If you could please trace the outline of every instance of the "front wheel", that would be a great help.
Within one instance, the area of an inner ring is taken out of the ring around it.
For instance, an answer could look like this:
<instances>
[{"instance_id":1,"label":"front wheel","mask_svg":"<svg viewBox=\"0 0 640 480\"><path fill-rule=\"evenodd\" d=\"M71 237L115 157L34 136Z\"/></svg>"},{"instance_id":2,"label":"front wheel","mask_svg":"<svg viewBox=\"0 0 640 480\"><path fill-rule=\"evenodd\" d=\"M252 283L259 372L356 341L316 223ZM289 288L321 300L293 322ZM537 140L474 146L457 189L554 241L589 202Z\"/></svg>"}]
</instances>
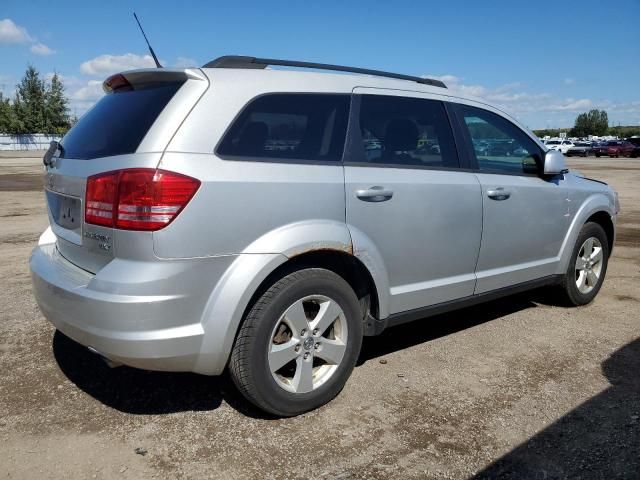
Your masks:
<instances>
[{"instance_id":1,"label":"front wheel","mask_svg":"<svg viewBox=\"0 0 640 480\"><path fill-rule=\"evenodd\" d=\"M568 299L574 306L584 305L592 301L600 290L605 277L608 263L609 253L608 239L604 230L599 224L590 222L584 225L576 241L568 269L563 279L563 288Z\"/></svg>"},{"instance_id":2,"label":"front wheel","mask_svg":"<svg viewBox=\"0 0 640 480\"><path fill-rule=\"evenodd\" d=\"M311 268L293 272L276 282L262 294L245 317L232 351L229 368L234 383L247 399L263 410L278 416L294 416L316 408L330 401L341 391L352 371L358 358L363 336L362 315L357 297L351 287L342 277L326 269Z\"/></svg>"}]
</instances>

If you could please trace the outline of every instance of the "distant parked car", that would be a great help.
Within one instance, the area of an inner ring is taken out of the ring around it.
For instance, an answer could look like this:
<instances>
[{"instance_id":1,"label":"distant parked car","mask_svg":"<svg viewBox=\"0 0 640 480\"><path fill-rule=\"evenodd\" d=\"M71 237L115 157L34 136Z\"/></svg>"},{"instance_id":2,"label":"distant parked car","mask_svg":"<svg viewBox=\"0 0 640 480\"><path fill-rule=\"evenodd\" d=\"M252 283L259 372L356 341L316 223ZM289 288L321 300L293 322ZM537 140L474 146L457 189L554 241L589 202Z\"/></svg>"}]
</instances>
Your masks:
<instances>
[{"instance_id":1,"label":"distant parked car","mask_svg":"<svg viewBox=\"0 0 640 480\"><path fill-rule=\"evenodd\" d=\"M634 137L635 138L630 138L626 140L635 146L634 147L629 156L632 158L635 158L640 157L640 138Z\"/></svg>"},{"instance_id":2,"label":"distant parked car","mask_svg":"<svg viewBox=\"0 0 640 480\"><path fill-rule=\"evenodd\" d=\"M473 144L474 150L477 156L488 156L489 148L489 144L485 141L479 140L481 141L474 141Z\"/></svg>"},{"instance_id":3,"label":"distant parked car","mask_svg":"<svg viewBox=\"0 0 640 480\"><path fill-rule=\"evenodd\" d=\"M591 153L592 147L591 143L587 142L576 142L572 147L567 150L566 155L569 156L573 156L573 155L586 157Z\"/></svg>"},{"instance_id":4,"label":"distant parked car","mask_svg":"<svg viewBox=\"0 0 640 480\"><path fill-rule=\"evenodd\" d=\"M630 142L626 141L608 141L603 144L597 147L594 151L596 157L604 156L615 157L623 156L630 157L635 148L634 144Z\"/></svg>"},{"instance_id":5,"label":"distant parked car","mask_svg":"<svg viewBox=\"0 0 640 480\"><path fill-rule=\"evenodd\" d=\"M565 155L569 149L575 145L569 140L549 140L544 144L551 150L559 150Z\"/></svg>"},{"instance_id":6,"label":"distant parked car","mask_svg":"<svg viewBox=\"0 0 640 480\"><path fill-rule=\"evenodd\" d=\"M526 156L530 153L527 150L521 147L517 147L512 153L513 154L511 155L523 157L521 156Z\"/></svg>"},{"instance_id":7,"label":"distant parked car","mask_svg":"<svg viewBox=\"0 0 640 480\"><path fill-rule=\"evenodd\" d=\"M513 155L513 151L518 147L511 142L498 141L489 145L487 151L487 155L490 156L502 157L509 156Z\"/></svg>"}]
</instances>

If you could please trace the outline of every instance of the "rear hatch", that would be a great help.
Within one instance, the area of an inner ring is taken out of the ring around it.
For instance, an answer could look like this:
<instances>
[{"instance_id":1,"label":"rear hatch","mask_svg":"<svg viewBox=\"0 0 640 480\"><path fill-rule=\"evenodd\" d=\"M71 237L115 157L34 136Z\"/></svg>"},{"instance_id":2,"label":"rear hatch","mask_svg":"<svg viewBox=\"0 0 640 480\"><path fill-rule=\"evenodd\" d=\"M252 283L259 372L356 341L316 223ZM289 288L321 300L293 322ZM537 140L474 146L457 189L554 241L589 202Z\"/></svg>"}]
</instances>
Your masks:
<instances>
[{"instance_id":1,"label":"rear hatch","mask_svg":"<svg viewBox=\"0 0 640 480\"><path fill-rule=\"evenodd\" d=\"M65 258L81 268L95 273L117 255L118 229L85 222L85 197L88 178L105 172L134 168L155 169L158 165L163 152L171 138L189 112L208 87L208 80L198 69L168 70L153 69L127 72L110 77L104 84L105 94L61 140L60 146L46 168L45 191L50 224L57 238L57 248ZM134 232L149 236L150 232Z\"/></svg>"}]
</instances>

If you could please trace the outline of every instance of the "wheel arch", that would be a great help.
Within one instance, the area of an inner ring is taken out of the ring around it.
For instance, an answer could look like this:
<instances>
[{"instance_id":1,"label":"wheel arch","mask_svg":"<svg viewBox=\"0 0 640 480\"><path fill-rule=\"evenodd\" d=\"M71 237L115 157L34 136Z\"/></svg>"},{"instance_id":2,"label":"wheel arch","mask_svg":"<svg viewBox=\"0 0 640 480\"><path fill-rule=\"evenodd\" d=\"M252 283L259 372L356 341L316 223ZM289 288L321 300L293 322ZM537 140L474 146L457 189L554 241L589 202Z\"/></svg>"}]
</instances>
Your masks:
<instances>
[{"instance_id":1,"label":"wheel arch","mask_svg":"<svg viewBox=\"0 0 640 480\"><path fill-rule=\"evenodd\" d=\"M585 222L585 224L591 222L595 223L601 226L605 232L607 236L607 240L609 252L610 255L614 247L615 235L615 227L610 214L602 210L600 210L592 214Z\"/></svg>"},{"instance_id":2,"label":"wheel arch","mask_svg":"<svg viewBox=\"0 0 640 480\"><path fill-rule=\"evenodd\" d=\"M610 253L615 239L615 208L612 201L603 193L598 192L591 195L585 200L575 214L573 219L569 227L560 251L560 260L556 274L564 274L567 270L576 240L583 226L590 221L594 221L600 224L604 229L607 234Z\"/></svg>"},{"instance_id":3,"label":"wheel arch","mask_svg":"<svg viewBox=\"0 0 640 480\"><path fill-rule=\"evenodd\" d=\"M212 375L221 374L226 365L242 320L257 298L277 279L291 272L308 267L325 268L338 274L350 284L360 299L363 310L363 317L370 318L367 313L371 312L373 317L384 318L388 315L389 288L384 265L379 265L380 261L375 249L355 251L350 232L345 223L327 220L300 222L278 228L260 237L239 254L213 289L201 318L204 333L199 355L194 372Z\"/></svg>"},{"instance_id":4,"label":"wheel arch","mask_svg":"<svg viewBox=\"0 0 640 480\"><path fill-rule=\"evenodd\" d=\"M244 315L261 295L274 283L285 276L296 271L307 268L323 268L335 273L344 279L351 287L360 301L363 309L363 318L369 313L376 318L379 318L380 305L378 291L373 277L362 261L353 255L340 250L330 249L319 249L312 251L308 251L291 257L285 262L274 269L260 284L252 296L245 310Z\"/></svg>"}]
</instances>

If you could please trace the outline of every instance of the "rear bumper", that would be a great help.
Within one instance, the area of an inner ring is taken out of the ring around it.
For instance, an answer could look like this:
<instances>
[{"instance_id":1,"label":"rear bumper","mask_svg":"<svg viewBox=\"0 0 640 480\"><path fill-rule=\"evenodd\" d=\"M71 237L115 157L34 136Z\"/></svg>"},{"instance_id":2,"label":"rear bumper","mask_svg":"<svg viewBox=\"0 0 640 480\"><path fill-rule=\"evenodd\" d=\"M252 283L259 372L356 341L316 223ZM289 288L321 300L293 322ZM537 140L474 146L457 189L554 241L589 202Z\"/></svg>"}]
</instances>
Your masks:
<instances>
[{"instance_id":1,"label":"rear bumper","mask_svg":"<svg viewBox=\"0 0 640 480\"><path fill-rule=\"evenodd\" d=\"M212 289L232 261L233 256L207 260L163 261L140 265L135 262L123 261L124 265L118 265L116 260L95 275L78 268L65 259L58 251L55 244L42 240L32 253L30 263L34 296L44 316L59 330L79 343L93 349L110 360L143 369L170 371L196 371L195 365L200 357L204 333L202 322L202 315Z\"/></svg>"}]
</instances>

